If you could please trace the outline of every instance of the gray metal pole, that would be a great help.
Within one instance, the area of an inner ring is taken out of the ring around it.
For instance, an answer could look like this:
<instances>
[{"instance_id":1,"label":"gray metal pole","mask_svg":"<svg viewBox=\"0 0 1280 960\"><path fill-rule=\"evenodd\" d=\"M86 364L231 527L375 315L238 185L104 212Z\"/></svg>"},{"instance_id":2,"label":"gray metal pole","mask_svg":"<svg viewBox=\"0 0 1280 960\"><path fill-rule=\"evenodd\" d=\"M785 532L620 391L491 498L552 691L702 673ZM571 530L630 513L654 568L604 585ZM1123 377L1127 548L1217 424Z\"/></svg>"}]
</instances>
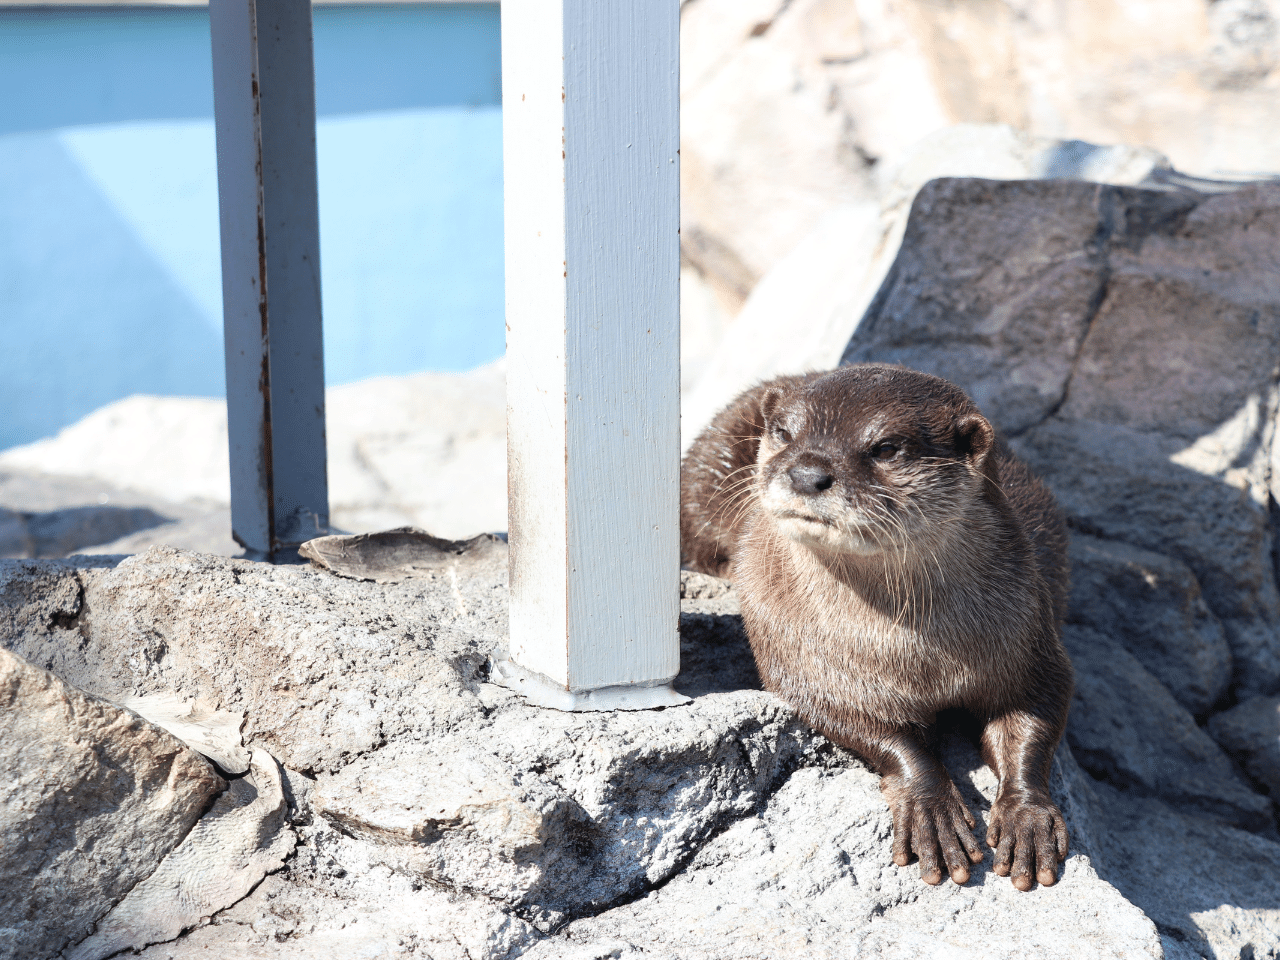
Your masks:
<instances>
[{"instance_id":1,"label":"gray metal pole","mask_svg":"<svg viewBox=\"0 0 1280 960\"><path fill-rule=\"evenodd\" d=\"M233 537L252 554L273 560L289 558L299 543L327 532L328 518L311 6L310 0L211 0L210 9L214 81L224 309L224 327Z\"/></svg>"}]
</instances>

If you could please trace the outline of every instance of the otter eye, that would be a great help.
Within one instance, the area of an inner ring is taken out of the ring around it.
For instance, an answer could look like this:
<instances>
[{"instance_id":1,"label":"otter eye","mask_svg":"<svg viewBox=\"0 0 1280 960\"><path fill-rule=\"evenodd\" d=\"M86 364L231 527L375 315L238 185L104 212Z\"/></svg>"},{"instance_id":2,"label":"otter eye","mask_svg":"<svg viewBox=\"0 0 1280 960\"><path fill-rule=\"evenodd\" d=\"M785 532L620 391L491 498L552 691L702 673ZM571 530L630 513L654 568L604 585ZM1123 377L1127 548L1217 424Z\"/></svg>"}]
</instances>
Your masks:
<instances>
[{"instance_id":1,"label":"otter eye","mask_svg":"<svg viewBox=\"0 0 1280 960\"><path fill-rule=\"evenodd\" d=\"M878 460L885 461L892 459L899 453L900 447L895 443L888 441L883 441L873 446L870 452L873 458Z\"/></svg>"},{"instance_id":2,"label":"otter eye","mask_svg":"<svg viewBox=\"0 0 1280 960\"><path fill-rule=\"evenodd\" d=\"M792 441L792 437L789 431L779 425L775 425L772 432L775 440L779 443L784 444L788 444Z\"/></svg>"}]
</instances>

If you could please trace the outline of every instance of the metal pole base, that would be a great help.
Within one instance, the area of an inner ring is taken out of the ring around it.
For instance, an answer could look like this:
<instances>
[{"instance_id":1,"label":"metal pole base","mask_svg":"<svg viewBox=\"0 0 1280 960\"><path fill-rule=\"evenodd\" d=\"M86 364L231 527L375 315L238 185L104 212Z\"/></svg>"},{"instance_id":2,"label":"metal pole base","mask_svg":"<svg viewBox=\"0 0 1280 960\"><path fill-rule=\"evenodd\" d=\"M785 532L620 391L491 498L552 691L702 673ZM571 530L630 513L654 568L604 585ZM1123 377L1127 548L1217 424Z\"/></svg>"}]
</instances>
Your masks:
<instances>
[{"instance_id":1,"label":"metal pole base","mask_svg":"<svg viewBox=\"0 0 1280 960\"><path fill-rule=\"evenodd\" d=\"M588 690L570 691L546 677L525 668L509 660L502 659L492 662L491 681L519 693L534 705L570 712L629 710L643 710L679 705L689 702L689 698L674 691L671 679L650 686L628 685L616 685Z\"/></svg>"}]
</instances>

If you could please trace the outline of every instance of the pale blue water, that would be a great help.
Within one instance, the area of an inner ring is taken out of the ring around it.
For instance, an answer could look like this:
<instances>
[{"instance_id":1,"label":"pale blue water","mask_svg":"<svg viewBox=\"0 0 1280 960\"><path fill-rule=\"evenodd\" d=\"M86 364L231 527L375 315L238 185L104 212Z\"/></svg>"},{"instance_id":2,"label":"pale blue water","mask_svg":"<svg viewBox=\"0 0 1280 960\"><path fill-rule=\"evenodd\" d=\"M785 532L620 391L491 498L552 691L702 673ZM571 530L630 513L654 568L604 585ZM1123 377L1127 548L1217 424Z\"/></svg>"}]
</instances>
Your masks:
<instances>
[{"instance_id":1,"label":"pale blue water","mask_svg":"<svg viewBox=\"0 0 1280 960\"><path fill-rule=\"evenodd\" d=\"M198 9L0 11L0 204L0 448L45 436L105 403L136 392L220 396L222 389L221 307L211 74L207 13ZM502 193L498 15L496 5L318 8L315 12L321 247L327 381L331 384L426 369L459 370L494 359L503 352Z\"/></svg>"}]
</instances>

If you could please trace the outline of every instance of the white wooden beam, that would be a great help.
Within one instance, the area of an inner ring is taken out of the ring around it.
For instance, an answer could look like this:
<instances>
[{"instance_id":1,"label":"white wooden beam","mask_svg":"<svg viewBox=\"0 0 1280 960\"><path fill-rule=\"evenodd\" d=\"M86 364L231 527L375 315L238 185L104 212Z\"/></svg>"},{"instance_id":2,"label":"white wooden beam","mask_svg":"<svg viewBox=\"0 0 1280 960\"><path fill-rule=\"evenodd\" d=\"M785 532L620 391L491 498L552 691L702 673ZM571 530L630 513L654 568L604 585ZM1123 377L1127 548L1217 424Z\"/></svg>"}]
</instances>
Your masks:
<instances>
[{"instance_id":1,"label":"white wooden beam","mask_svg":"<svg viewBox=\"0 0 1280 960\"><path fill-rule=\"evenodd\" d=\"M315 103L310 0L213 0L210 9L213 56L233 537L252 553L272 560L289 558L302 541L327 533L328 517L315 130Z\"/></svg>"},{"instance_id":2,"label":"white wooden beam","mask_svg":"<svg viewBox=\"0 0 1280 960\"><path fill-rule=\"evenodd\" d=\"M683 702L670 686L679 669L678 608L679 391L678 0L507 0L502 8L511 593L509 657L497 665L497 678L543 704L566 709L646 708Z\"/></svg>"}]
</instances>

